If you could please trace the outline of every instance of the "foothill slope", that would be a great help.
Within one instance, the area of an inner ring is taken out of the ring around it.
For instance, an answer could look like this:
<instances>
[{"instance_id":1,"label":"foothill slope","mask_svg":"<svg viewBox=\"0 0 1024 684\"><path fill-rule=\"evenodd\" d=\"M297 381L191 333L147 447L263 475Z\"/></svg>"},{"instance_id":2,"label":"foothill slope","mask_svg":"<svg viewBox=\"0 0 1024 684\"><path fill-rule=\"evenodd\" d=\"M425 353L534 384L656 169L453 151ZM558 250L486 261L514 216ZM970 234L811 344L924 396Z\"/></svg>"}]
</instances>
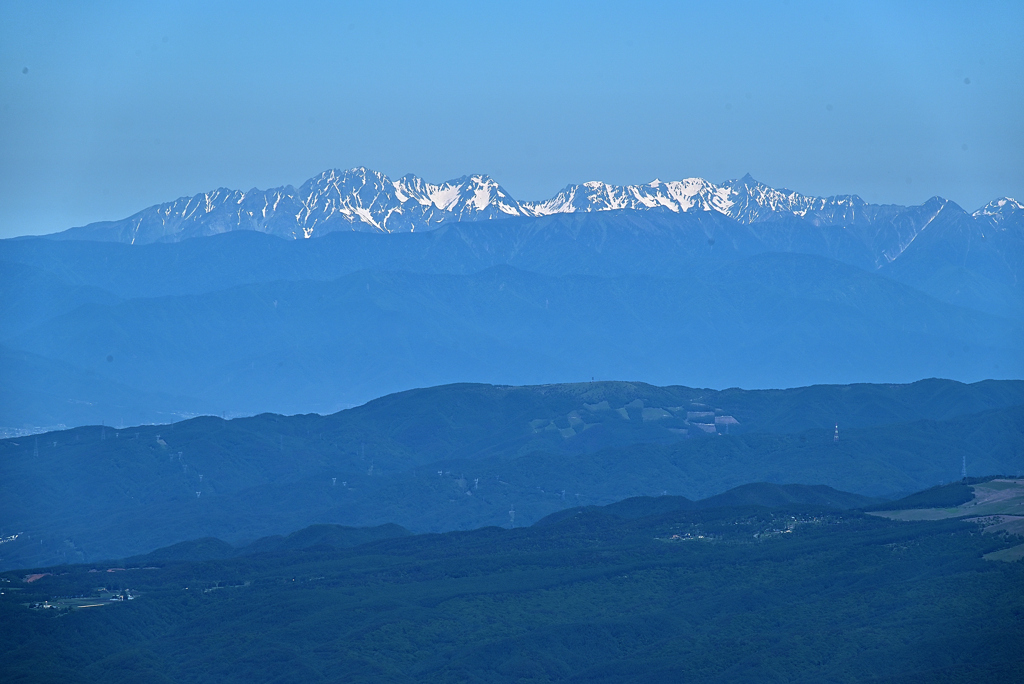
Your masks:
<instances>
[{"instance_id":1,"label":"foothill slope","mask_svg":"<svg viewBox=\"0 0 1024 684\"><path fill-rule=\"evenodd\" d=\"M829 506L792 503L810 489L789 486L783 505L663 506L670 496L624 501L609 507L577 508L533 526L420 535L388 534L352 547L349 529L328 533L321 527L295 533L296 544L238 554L226 547L207 560L169 555L0 573L1 678L52 681L170 680L183 682L308 681L542 681L631 682L639 680L728 682L772 679L796 681L956 681L1017 682L1024 658L1022 563L991 563L983 558L1007 550L1013 539L978 533L976 524L957 520L903 522ZM210 541L191 550L218 547Z\"/></svg>"},{"instance_id":2,"label":"foothill slope","mask_svg":"<svg viewBox=\"0 0 1024 684\"><path fill-rule=\"evenodd\" d=\"M865 496L890 498L958 477L964 457L973 472L1020 472L1022 463L1022 383L995 381L970 385L932 379L909 385L822 386L770 391L716 390L603 382L523 387L456 385L408 391L331 415L266 415L230 420L208 417L164 425L119 429L95 426L0 441L0 519L6 535L19 534L18 540L0 545L3 568L133 555L185 540L213 536L234 544L319 523L368 526L396 523L417 533L508 524L513 507L517 524L526 525L556 511L580 505L608 504L632 496L669 494L699 500L751 482L819 484Z\"/></svg>"}]
</instances>

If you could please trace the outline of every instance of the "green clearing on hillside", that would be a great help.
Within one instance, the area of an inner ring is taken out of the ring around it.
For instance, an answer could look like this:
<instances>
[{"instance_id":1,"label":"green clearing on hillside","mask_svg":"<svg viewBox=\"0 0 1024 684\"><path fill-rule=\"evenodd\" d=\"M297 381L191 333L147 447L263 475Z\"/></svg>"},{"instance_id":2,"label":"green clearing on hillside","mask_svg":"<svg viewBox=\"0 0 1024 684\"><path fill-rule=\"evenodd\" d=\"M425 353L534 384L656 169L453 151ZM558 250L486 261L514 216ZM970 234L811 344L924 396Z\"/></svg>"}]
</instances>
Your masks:
<instances>
[{"instance_id":1,"label":"green clearing on hillside","mask_svg":"<svg viewBox=\"0 0 1024 684\"><path fill-rule=\"evenodd\" d=\"M898 505L890 507L881 504L870 509L870 513L897 520L935 520L949 518L999 516L1024 516L1024 479L992 478L973 484L955 484L931 489L893 503L898 504L909 502L923 504L933 502L939 504L934 507ZM969 495L965 500L961 493L966 489ZM945 505L951 501L959 502L952 505Z\"/></svg>"},{"instance_id":2,"label":"green clearing on hillside","mask_svg":"<svg viewBox=\"0 0 1024 684\"><path fill-rule=\"evenodd\" d=\"M927 508L894 507L890 510L876 510L882 506L870 508L868 514L903 521L929 521L958 518L981 525L983 533L1011 538L1024 537L1024 480L1004 478L983 478L944 487L934 488L893 503L898 504L933 502L947 502L951 499L962 500L962 489L966 488L970 494L970 498L953 507ZM1024 545L985 554L985 559L1012 562L1024 557Z\"/></svg>"}]
</instances>

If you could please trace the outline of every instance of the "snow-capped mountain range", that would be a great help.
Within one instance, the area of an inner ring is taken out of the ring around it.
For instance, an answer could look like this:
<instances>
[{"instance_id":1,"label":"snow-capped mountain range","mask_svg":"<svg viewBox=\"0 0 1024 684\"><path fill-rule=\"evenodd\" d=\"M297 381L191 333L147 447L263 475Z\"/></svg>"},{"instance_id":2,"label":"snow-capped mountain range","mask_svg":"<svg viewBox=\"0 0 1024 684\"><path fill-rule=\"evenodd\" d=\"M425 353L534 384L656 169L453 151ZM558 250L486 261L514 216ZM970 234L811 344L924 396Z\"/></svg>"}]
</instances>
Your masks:
<instances>
[{"instance_id":1,"label":"snow-capped mountain range","mask_svg":"<svg viewBox=\"0 0 1024 684\"><path fill-rule=\"evenodd\" d=\"M471 175L434 185L410 173L394 181L382 173L360 167L348 170L328 170L300 185L249 191L221 189L150 207L122 220L89 224L60 233L61 238L113 241L135 244L173 241L237 230L253 230L288 238L310 238L341 230L394 233L430 230L444 223L516 217L535 217L567 213L618 210L656 210L672 212L715 211L746 224L796 216L816 226L851 226L896 218L908 209L897 205L871 205L854 194L823 198L772 188L747 176L717 184L698 178L620 186L597 181L567 186L551 199L535 202L518 201L488 175ZM995 227L1011 217L1024 216L1024 205L1010 198L999 198L971 215ZM917 210L937 213L954 203L935 197ZM918 230L912 229L905 239L912 241Z\"/></svg>"}]
</instances>

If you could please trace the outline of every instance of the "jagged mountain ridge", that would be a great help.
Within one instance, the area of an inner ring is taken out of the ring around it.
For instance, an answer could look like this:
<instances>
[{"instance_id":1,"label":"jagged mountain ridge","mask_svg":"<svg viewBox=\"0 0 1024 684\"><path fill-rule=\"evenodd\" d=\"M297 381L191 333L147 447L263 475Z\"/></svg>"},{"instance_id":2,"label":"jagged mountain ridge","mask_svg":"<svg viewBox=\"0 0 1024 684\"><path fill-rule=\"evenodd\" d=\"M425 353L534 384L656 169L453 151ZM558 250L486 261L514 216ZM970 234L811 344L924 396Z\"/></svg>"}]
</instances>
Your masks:
<instances>
[{"instance_id":1,"label":"jagged mountain ridge","mask_svg":"<svg viewBox=\"0 0 1024 684\"><path fill-rule=\"evenodd\" d=\"M1007 197L1002 197L990 202L983 207L972 214L973 217L987 221L991 226L998 226L1003 223L1010 220L1024 218L1024 204Z\"/></svg>"},{"instance_id":2,"label":"jagged mountain ridge","mask_svg":"<svg viewBox=\"0 0 1024 684\"><path fill-rule=\"evenodd\" d=\"M64 238L112 241L133 244L174 241L238 230L252 230L289 238L310 238L340 230L404 232L427 229L452 220L478 220L514 216L532 215L489 177L477 175L460 178L437 185L428 183L410 173L394 182L382 173L360 168L346 171L330 170L308 180L297 189L290 185L263 191L255 188L247 192L223 188L150 207L122 220L94 223L57 234Z\"/></svg>"},{"instance_id":3,"label":"jagged mountain ridge","mask_svg":"<svg viewBox=\"0 0 1024 684\"><path fill-rule=\"evenodd\" d=\"M748 225L794 216L813 225L860 228L860 241L874 244L878 267L894 260L941 211L952 210L978 222L980 229L998 230L1020 223L1024 207L1008 197L994 200L970 216L953 202L936 197L917 207L869 204L855 194L822 198L769 187L748 176L716 185L700 178L622 186L598 182L569 185L552 198L538 202L519 202L488 175L471 175L434 185L410 174L393 181L384 174L361 167L348 170L328 170L301 185L243 192L224 188L150 207L122 220L95 223L58 233L55 237L139 244L180 240L238 230L252 230L292 239L315 237L341 230L394 233L429 230L444 223L613 210L688 212L715 211Z\"/></svg>"}]
</instances>

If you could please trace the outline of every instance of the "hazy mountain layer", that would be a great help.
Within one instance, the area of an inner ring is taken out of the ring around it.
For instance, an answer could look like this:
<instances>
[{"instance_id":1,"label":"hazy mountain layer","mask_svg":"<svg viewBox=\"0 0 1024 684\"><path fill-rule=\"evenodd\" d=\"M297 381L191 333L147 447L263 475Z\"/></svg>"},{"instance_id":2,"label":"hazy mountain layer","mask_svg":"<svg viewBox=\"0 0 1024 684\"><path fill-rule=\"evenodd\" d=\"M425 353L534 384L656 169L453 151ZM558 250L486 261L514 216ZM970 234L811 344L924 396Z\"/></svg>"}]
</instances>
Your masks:
<instances>
[{"instance_id":1,"label":"hazy mountain layer","mask_svg":"<svg viewBox=\"0 0 1024 684\"><path fill-rule=\"evenodd\" d=\"M22 281L42 277L17 271L28 265L75 285L91 285L123 297L206 292L238 284L281 279L329 279L361 269L405 270L440 273L470 273L501 264L553 275L584 273L599 275L634 274L672 276L682 273L700 274L712 263L767 252L792 252L824 256L894 278L945 301L1001 315L1024 316L1024 212L993 226L946 203L922 208L916 221L929 221L928 230L906 244L904 220L837 227L821 226L791 215L746 225L715 212L678 214L663 210L637 211L628 210L453 224L427 233L394 235L342 232L311 241L276 241L250 231L183 243L128 246L90 242L57 242L38 238L0 241L0 262L10 262L3 285L10 301L36 293L37 301L46 290ZM890 245L899 258L889 259Z\"/></svg>"},{"instance_id":2,"label":"hazy mountain layer","mask_svg":"<svg viewBox=\"0 0 1024 684\"><path fill-rule=\"evenodd\" d=\"M250 230L168 244L135 245L35 238L0 241L0 345L14 362L0 372L6 391L0 399L0 427L24 429L63 424L160 422L197 413L224 413L333 411L395 390L458 381L533 383L600 377L715 386L791 386L823 382L904 381L937 375L963 380L1021 377L1024 326L976 312L1024 321L1024 290L1020 284L1024 239L1006 202L977 219L947 205L936 205L928 226L892 262L876 270L878 223L835 228L797 217L741 223L720 213L623 210L457 223L424 233L380 234L346 231L311 240L282 240Z\"/></svg>"},{"instance_id":3,"label":"hazy mountain layer","mask_svg":"<svg viewBox=\"0 0 1024 684\"><path fill-rule=\"evenodd\" d=\"M720 265L699 278L548 276L500 266L470 276L359 272L335 280L258 283L200 295L131 299L115 304L87 304L5 339L10 350L36 355L95 377L95 390L67 398L88 404L91 421L119 425L131 422L104 393L102 381L149 393L187 398L176 412L197 408L210 413L329 412L401 389L463 381L521 384L621 378L712 387L776 387L868 381L910 382L922 377L947 377L967 381L1024 375L1024 324L944 304L897 283L817 256L766 254ZM43 387L61 387L44 365L3 371L12 399L6 425L21 425L33 415L15 399Z\"/></svg>"}]
</instances>

